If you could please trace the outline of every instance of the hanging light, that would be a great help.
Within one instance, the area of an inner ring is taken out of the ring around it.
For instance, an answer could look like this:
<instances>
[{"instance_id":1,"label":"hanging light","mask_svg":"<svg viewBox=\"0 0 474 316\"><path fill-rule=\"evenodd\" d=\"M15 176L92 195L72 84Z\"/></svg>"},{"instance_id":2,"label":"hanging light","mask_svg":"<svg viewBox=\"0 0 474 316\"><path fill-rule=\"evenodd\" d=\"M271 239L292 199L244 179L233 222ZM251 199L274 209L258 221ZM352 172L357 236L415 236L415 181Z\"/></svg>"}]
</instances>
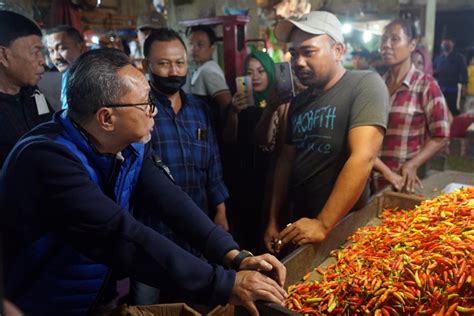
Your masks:
<instances>
[{"instance_id":1,"label":"hanging light","mask_svg":"<svg viewBox=\"0 0 474 316\"><path fill-rule=\"evenodd\" d=\"M344 23L342 26L342 30L343 34L348 34L352 32L352 25L349 23Z\"/></svg>"},{"instance_id":2,"label":"hanging light","mask_svg":"<svg viewBox=\"0 0 474 316\"><path fill-rule=\"evenodd\" d=\"M363 37L363 42L366 43L370 42L372 40L373 36L372 32L368 30L366 30L365 32L364 30Z\"/></svg>"},{"instance_id":3,"label":"hanging light","mask_svg":"<svg viewBox=\"0 0 474 316\"><path fill-rule=\"evenodd\" d=\"M95 35L94 34L91 38L91 42L94 44L99 44L100 40L99 36Z\"/></svg>"}]
</instances>

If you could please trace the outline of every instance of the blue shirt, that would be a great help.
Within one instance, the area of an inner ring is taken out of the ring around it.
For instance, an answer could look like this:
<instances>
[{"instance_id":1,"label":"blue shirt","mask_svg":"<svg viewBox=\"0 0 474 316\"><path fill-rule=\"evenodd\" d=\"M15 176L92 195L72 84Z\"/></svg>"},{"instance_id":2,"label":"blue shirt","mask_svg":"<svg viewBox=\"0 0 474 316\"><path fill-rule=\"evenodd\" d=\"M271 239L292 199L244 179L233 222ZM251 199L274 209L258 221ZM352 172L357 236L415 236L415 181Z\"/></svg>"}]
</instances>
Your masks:
<instances>
[{"instance_id":1,"label":"blue shirt","mask_svg":"<svg viewBox=\"0 0 474 316\"><path fill-rule=\"evenodd\" d=\"M69 73L67 69L62 75L61 84L61 94L60 98L61 102L61 109L66 109L68 108L67 97L67 83L69 75Z\"/></svg>"},{"instance_id":2,"label":"blue shirt","mask_svg":"<svg viewBox=\"0 0 474 316\"><path fill-rule=\"evenodd\" d=\"M435 76L440 86L444 92L457 92L457 83L467 84L467 68L466 63L463 56L458 53L453 52L447 55L441 54L435 58L434 63Z\"/></svg>"},{"instance_id":3,"label":"blue shirt","mask_svg":"<svg viewBox=\"0 0 474 316\"><path fill-rule=\"evenodd\" d=\"M154 211L150 216L157 217L207 257L210 261L219 263L230 250L238 248L231 236L213 223L177 185L173 184L151 156L151 149L148 143L142 151L133 145L122 151L123 163L118 165L114 156L98 153L85 133L61 111L56 113L52 121L39 125L23 137L12 150L3 168L0 180L0 229L7 238L2 246L5 275L6 295L27 315L85 315L80 308L92 305L98 293L91 295L83 289L91 285L90 279L80 278L70 256L62 257L64 247L70 247L96 263L105 264L113 270L155 287L171 288L183 298L209 305L222 304L229 300L235 280L235 271L209 264L193 256L154 230L138 222L124 205L131 201L125 198L125 191L135 204L144 204ZM49 247L50 251L36 252L34 248L43 237L49 235L57 236L59 247ZM135 184L120 181L122 172L128 175L139 175ZM141 165L126 163L133 157L144 157ZM52 294L68 295L71 300L62 300ZM120 169L117 179L113 181L115 173L114 167ZM65 262L73 263L66 271ZM51 283L50 275L55 277Z\"/></svg>"},{"instance_id":4,"label":"blue shirt","mask_svg":"<svg viewBox=\"0 0 474 316\"><path fill-rule=\"evenodd\" d=\"M226 200L229 196L228 191L224 183L218 147L210 116L206 106L201 99L181 91L182 107L176 115L172 108L171 103L166 96L152 89L154 97L157 101L158 113L155 117L155 126L152 138L152 144L154 151L170 169L176 182L206 214L212 214L215 207Z\"/></svg>"}]
</instances>

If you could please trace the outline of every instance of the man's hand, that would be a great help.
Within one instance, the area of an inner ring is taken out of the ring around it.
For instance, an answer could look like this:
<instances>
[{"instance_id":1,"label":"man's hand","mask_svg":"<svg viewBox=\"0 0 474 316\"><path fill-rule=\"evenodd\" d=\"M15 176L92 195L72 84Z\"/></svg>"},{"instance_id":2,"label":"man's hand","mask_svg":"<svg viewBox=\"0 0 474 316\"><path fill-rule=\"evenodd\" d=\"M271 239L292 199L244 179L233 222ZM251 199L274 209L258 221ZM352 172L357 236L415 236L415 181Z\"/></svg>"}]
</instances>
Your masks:
<instances>
[{"instance_id":1,"label":"man's hand","mask_svg":"<svg viewBox=\"0 0 474 316\"><path fill-rule=\"evenodd\" d=\"M240 266L239 271L244 270L255 270L259 271L277 281L280 286L283 287L286 277L286 268L277 258L270 254L264 254L259 256L247 257L242 261Z\"/></svg>"},{"instance_id":2,"label":"man's hand","mask_svg":"<svg viewBox=\"0 0 474 316\"><path fill-rule=\"evenodd\" d=\"M302 218L297 221L293 223L288 225L280 234L279 239L281 239L283 246L290 242L297 245L301 245L311 243L316 243L320 242L325 239L328 233L328 230L319 219L314 219L306 218Z\"/></svg>"},{"instance_id":3,"label":"man's hand","mask_svg":"<svg viewBox=\"0 0 474 316\"><path fill-rule=\"evenodd\" d=\"M398 191L402 190L404 182L403 181L403 177L395 172L388 170L383 175L386 180L391 184L396 191Z\"/></svg>"},{"instance_id":4,"label":"man's hand","mask_svg":"<svg viewBox=\"0 0 474 316\"><path fill-rule=\"evenodd\" d=\"M412 161L407 161L402 167L401 172L402 178L403 176L402 184L403 182L403 187L410 193L414 193L416 187L421 188L422 188L422 184L420 179L418 178L417 173L417 166L412 163L410 162Z\"/></svg>"},{"instance_id":5,"label":"man's hand","mask_svg":"<svg viewBox=\"0 0 474 316\"><path fill-rule=\"evenodd\" d=\"M255 304L255 300L262 300L275 303L283 306L285 298L287 297L285 290L270 278L256 271L248 271L246 270L237 272L235 282L229 302L231 304L244 306L252 316L258 316L259 314Z\"/></svg>"},{"instance_id":6,"label":"man's hand","mask_svg":"<svg viewBox=\"0 0 474 316\"><path fill-rule=\"evenodd\" d=\"M277 239L278 239L279 235L279 230L277 225L275 224L269 223L265 231L264 236L264 242L266 247L269 252L274 253L275 253L275 249L273 249L273 245L272 242Z\"/></svg>"}]
</instances>

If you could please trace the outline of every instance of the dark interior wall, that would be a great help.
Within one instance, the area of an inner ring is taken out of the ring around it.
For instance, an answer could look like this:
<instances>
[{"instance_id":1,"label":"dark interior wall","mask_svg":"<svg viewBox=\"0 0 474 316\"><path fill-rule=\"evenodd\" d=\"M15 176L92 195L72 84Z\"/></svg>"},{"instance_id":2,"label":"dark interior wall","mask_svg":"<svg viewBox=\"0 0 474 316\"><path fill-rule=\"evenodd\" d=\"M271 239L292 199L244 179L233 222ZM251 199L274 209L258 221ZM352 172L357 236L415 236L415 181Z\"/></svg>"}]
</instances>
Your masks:
<instances>
[{"instance_id":1,"label":"dark interior wall","mask_svg":"<svg viewBox=\"0 0 474 316\"><path fill-rule=\"evenodd\" d=\"M436 15L435 47L434 48L435 56L440 53L440 44L444 32L455 38L457 50L465 54L469 48L474 48L474 9L471 10L453 11L438 11Z\"/></svg>"}]
</instances>

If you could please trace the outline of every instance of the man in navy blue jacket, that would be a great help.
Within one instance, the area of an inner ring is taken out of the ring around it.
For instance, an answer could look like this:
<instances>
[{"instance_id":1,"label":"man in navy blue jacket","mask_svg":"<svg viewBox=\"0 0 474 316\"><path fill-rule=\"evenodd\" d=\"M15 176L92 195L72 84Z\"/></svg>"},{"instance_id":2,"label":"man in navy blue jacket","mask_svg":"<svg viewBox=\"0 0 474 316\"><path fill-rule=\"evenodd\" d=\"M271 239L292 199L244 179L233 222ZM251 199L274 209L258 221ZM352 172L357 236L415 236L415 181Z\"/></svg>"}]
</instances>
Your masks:
<instances>
[{"instance_id":1,"label":"man in navy blue jacket","mask_svg":"<svg viewBox=\"0 0 474 316\"><path fill-rule=\"evenodd\" d=\"M4 246L5 294L28 315L85 315L92 310L100 297L111 268L116 273L127 275L147 284L167 289L183 299L210 304L225 303L242 304L256 316L258 313L253 302L258 299L282 304L286 294L282 288L286 272L282 264L274 257L268 254L256 257L244 251L240 251L230 235L214 224L173 181L159 160L152 155L148 143L153 127L156 108L149 98L149 86L143 75L130 64L126 56L117 50L103 49L84 53L71 68L67 89L69 110L56 113L52 121L38 126L19 141L6 160L0 183L1 227L7 239ZM136 201L146 202L156 209L157 216L208 258L239 271L227 270L218 265L211 265L188 253L152 229L136 221L130 211ZM273 271L274 280L254 270Z\"/></svg>"}]
</instances>

